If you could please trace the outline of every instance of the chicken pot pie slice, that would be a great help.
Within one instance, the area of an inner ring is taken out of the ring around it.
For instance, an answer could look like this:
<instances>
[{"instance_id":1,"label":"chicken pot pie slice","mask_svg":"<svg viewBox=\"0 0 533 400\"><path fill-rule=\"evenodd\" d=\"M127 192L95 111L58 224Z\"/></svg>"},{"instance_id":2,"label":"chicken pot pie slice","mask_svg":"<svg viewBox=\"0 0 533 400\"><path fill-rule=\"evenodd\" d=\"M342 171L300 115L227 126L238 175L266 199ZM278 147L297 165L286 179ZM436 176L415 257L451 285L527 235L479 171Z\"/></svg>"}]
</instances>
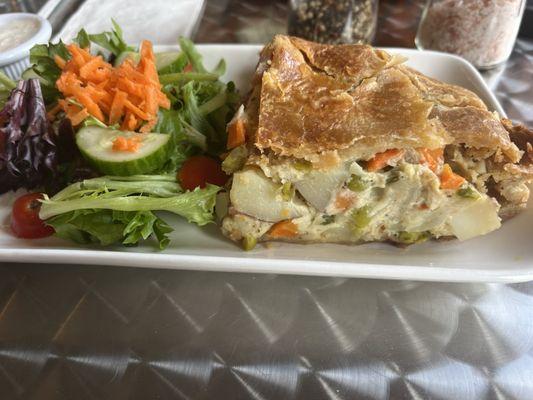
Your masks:
<instances>
[{"instance_id":1,"label":"chicken pot pie slice","mask_svg":"<svg viewBox=\"0 0 533 400\"><path fill-rule=\"evenodd\" d=\"M524 127L516 126L487 109L481 99L466 89L434 80L402 64L405 59L365 45L322 45L287 36L277 36L263 49L248 98L228 126L230 151L222 166L232 176L231 185L226 193L228 206L222 222L222 231L230 239L243 242L246 249L260 241L356 243L383 241L410 244L434 238L456 238L463 240L488 233L500 227L502 219L513 216L525 207L529 194L528 184L533 176L533 133Z\"/></svg>"}]
</instances>

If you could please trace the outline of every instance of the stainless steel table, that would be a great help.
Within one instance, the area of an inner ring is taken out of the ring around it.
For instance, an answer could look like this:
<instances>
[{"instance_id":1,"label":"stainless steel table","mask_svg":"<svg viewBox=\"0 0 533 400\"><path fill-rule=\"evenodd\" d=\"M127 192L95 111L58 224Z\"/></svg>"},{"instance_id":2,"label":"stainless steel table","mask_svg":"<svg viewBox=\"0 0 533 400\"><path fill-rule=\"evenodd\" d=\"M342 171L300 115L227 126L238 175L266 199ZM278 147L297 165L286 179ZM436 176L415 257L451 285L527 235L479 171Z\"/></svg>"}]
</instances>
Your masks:
<instances>
[{"instance_id":1,"label":"stainless steel table","mask_svg":"<svg viewBox=\"0 0 533 400\"><path fill-rule=\"evenodd\" d=\"M533 399L533 283L507 285L485 284L445 284L368 280L152 270L126 268L11 264L0 266L0 399L419 399ZM263 33L284 28L285 5L277 2L234 2L210 1L196 39L203 41L243 40L250 37L251 28L270 16L272 22ZM533 124L533 40L519 40L506 69L485 75L511 118ZM380 41L402 43L412 35L417 15L397 5L382 3ZM421 10L418 3L397 1L414 9Z\"/></svg>"}]
</instances>

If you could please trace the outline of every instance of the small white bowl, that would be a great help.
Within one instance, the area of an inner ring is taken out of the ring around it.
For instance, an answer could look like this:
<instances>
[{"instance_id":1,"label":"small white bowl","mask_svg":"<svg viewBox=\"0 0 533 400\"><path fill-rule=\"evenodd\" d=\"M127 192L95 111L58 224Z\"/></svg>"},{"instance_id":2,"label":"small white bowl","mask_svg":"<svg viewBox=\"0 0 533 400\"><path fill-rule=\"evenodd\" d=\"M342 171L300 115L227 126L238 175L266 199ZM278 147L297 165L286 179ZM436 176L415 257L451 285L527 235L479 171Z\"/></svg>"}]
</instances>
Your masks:
<instances>
[{"instance_id":1,"label":"small white bowl","mask_svg":"<svg viewBox=\"0 0 533 400\"><path fill-rule=\"evenodd\" d=\"M37 23L37 27L36 32L14 47L6 49L5 51L0 51L0 67L4 73L12 79L17 80L25 69L29 66L29 50L36 44L47 43L50 39L52 32L51 24L45 19L35 14L25 13L9 13L0 15L0 32L6 26L11 23L18 20L29 20Z\"/></svg>"}]
</instances>

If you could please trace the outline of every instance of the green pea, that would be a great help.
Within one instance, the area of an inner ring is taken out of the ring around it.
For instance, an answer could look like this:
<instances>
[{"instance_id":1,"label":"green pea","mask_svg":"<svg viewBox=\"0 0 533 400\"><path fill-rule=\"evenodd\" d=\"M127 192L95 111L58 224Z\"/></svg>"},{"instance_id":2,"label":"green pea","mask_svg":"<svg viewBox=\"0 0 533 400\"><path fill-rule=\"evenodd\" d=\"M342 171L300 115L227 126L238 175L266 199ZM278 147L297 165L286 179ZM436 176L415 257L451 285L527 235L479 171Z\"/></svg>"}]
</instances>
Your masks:
<instances>
[{"instance_id":1,"label":"green pea","mask_svg":"<svg viewBox=\"0 0 533 400\"><path fill-rule=\"evenodd\" d=\"M253 249L256 245L257 243L257 239L254 237L250 235L246 235L242 240L242 246L245 251L249 251Z\"/></svg>"},{"instance_id":2,"label":"green pea","mask_svg":"<svg viewBox=\"0 0 533 400\"><path fill-rule=\"evenodd\" d=\"M355 192L360 192L364 190L368 187L368 182L362 179L360 176L356 175L352 175L350 180L347 183L347 188Z\"/></svg>"},{"instance_id":3,"label":"green pea","mask_svg":"<svg viewBox=\"0 0 533 400\"><path fill-rule=\"evenodd\" d=\"M478 192L471 187L467 186L462 188L457 191L457 195L464 198L474 199L478 199L480 196Z\"/></svg>"}]
</instances>

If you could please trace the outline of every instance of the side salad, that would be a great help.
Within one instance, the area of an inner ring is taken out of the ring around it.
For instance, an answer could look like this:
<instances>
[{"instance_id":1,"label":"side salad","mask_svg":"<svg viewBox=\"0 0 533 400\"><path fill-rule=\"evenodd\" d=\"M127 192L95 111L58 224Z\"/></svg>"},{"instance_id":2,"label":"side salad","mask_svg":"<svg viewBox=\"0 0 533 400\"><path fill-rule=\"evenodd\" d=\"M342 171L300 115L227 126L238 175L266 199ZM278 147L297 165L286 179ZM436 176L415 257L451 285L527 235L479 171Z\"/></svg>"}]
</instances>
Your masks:
<instances>
[{"instance_id":1,"label":"side salad","mask_svg":"<svg viewBox=\"0 0 533 400\"><path fill-rule=\"evenodd\" d=\"M225 154L228 140L226 126L236 112L239 96L232 82L224 83L220 79L226 69L224 59L211 71L206 69L191 40L179 38L181 51L157 53L146 39L136 48L124 42L121 29L113 20L113 30L97 34L89 34L82 29L69 45L62 42L34 46L30 53L31 67L24 72L20 81L14 82L0 72L0 194L20 189L35 191L17 198L13 206L10 228L20 238L37 238L53 234L80 243L137 245L143 239L154 238L161 250L169 244L168 233L173 230L160 211L174 213L200 226L212 222L216 195L229 178L221 169L221 158Z\"/></svg>"}]
</instances>

